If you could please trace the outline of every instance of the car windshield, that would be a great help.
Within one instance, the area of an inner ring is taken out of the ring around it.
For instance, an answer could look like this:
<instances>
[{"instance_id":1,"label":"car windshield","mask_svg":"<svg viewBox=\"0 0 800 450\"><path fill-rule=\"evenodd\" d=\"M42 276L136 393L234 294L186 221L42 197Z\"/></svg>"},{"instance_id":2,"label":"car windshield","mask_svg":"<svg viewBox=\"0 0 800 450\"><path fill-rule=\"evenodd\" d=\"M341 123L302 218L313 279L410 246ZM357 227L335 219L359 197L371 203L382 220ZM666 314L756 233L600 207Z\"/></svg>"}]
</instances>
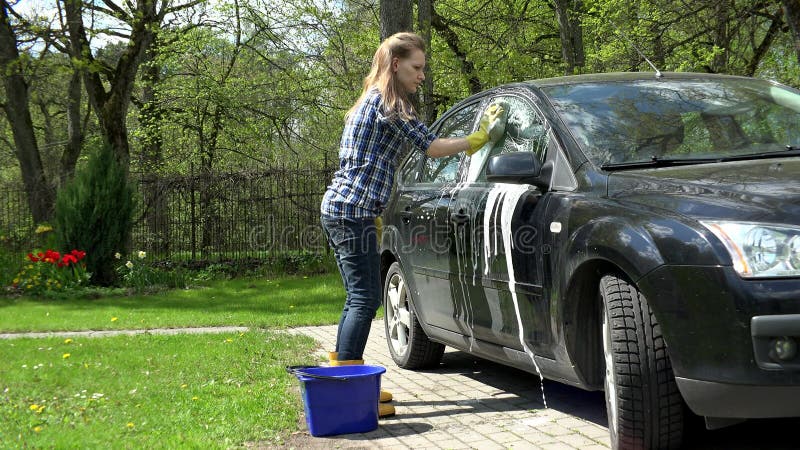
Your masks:
<instances>
[{"instance_id":1,"label":"car windshield","mask_svg":"<svg viewBox=\"0 0 800 450\"><path fill-rule=\"evenodd\" d=\"M555 108L590 160L599 166L621 165L656 160L680 160L688 163L735 157L757 156L800 146L800 96L797 92L763 80L730 78L705 80L695 79L672 80L662 79L614 82L593 82L543 87Z\"/></svg>"}]
</instances>

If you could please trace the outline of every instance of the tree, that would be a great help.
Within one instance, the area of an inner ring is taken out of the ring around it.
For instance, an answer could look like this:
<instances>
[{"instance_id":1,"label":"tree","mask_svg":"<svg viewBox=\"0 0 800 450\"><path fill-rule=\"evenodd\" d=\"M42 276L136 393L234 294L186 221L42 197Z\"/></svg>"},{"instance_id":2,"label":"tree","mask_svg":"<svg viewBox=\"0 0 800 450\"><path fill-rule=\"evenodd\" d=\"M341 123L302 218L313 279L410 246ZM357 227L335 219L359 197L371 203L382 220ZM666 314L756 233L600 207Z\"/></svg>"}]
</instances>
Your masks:
<instances>
[{"instance_id":1,"label":"tree","mask_svg":"<svg viewBox=\"0 0 800 450\"><path fill-rule=\"evenodd\" d=\"M44 141L40 148L46 176L50 173L59 181L58 185L62 185L73 176L76 163L80 154L89 121L89 109L86 105L86 114L82 117L82 86L79 72L75 70L68 55L68 43L62 30L53 26L60 17L50 17L30 10L25 17L11 10L18 22L19 35L31 43L26 51L32 64L28 74L31 106L33 111L38 111L38 117L34 114L34 128L43 130ZM58 149L62 149L60 155L56 154ZM66 119L65 125L62 118Z\"/></svg>"},{"instance_id":2,"label":"tree","mask_svg":"<svg viewBox=\"0 0 800 450\"><path fill-rule=\"evenodd\" d=\"M800 63L800 0L782 0L783 11L786 18L786 22L791 30L794 46L794 50L796 54L798 63Z\"/></svg>"},{"instance_id":3,"label":"tree","mask_svg":"<svg viewBox=\"0 0 800 450\"><path fill-rule=\"evenodd\" d=\"M407 31L413 31L412 4L410 0L380 0L380 37L381 41L390 36L398 32Z\"/></svg>"},{"instance_id":4,"label":"tree","mask_svg":"<svg viewBox=\"0 0 800 450\"><path fill-rule=\"evenodd\" d=\"M420 97L420 117L423 122L428 123L432 123L436 118L436 103L434 97L434 85L433 74L430 65L431 56L432 30L432 18L433 0L418 0L418 32L425 42L428 51L426 52L425 79L422 86L422 91Z\"/></svg>"},{"instance_id":5,"label":"tree","mask_svg":"<svg viewBox=\"0 0 800 450\"><path fill-rule=\"evenodd\" d=\"M130 160L130 153L126 120L138 70L147 52L154 42L158 31L166 15L198 4L202 0L194 0L171 7L171 2L154 0L139 0L135 3L126 1L124 7L110 0L103 1L105 7L92 4L93 9L125 24L130 28L130 35L115 35L129 39L127 44L114 67L104 65L94 57L83 21L83 4L81 0L60 0L66 17L69 35L71 55L76 61L80 61L84 84L94 111L97 115L104 139L111 147L128 174ZM105 77L108 84L108 90L101 75Z\"/></svg>"},{"instance_id":6,"label":"tree","mask_svg":"<svg viewBox=\"0 0 800 450\"><path fill-rule=\"evenodd\" d=\"M620 0L604 0L595 3L583 18L584 29L595 37L587 42L587 57L591 71L632 70L650 70L640 53L650 59L660 70L702 71L749 75L757 73L762 62L773 48L773 44L783 31L783 20L780 13L780 2L773 0L752 1L748 0L700 0L686 4L665 0L631 2Z\"/></svg>"},{"instance_id":7,"label":"tree","mask_svg":"<svg viewBox=\"0 0 800 450\"><path fill-rule=\"evenodd\" d=\"M15 150L27 195L29 205L34 222L47 221L51 217L55 195L53 188L47 182L42 163L31 117L28 84L22 72L24 63L17 49L18 44L9 17L9 6L6 0L0 0L0 68L3 72L3 83L7 101L2 105L13 132Z\"/></svg>"},{"instance_id":8,"label":"tree","mask_svg":"<svg viewBox=\"0 0 800 450\"><path fill-rule=\"evenodd\" d=\"M559 26L559 31L562 50L562 55L565 68L565 74L570 75L575 73L576 69L581 68L585 62L582 33L582 28L580 22L580 15L582 12L582 1L560 0L554 0L553 4L556 16Z\"/></svg>"},{"instance_id":9,"label":"tree","mask_svg":"<svg viewBox=\"0 0 800 450\"><path fill-rule=\"evenodd\" d=\"M125 175L125 170L110 149L99 149L92 152L86 167L77 173L74 179L60 191L56 202L55 227L57 238L60 248L82 250L86 252L87 267L93 283L101 285L110 285L116 278L114 256L117 252L125 254L131 231L134 206L133 192Z\"/></svg>"}]
</instances>

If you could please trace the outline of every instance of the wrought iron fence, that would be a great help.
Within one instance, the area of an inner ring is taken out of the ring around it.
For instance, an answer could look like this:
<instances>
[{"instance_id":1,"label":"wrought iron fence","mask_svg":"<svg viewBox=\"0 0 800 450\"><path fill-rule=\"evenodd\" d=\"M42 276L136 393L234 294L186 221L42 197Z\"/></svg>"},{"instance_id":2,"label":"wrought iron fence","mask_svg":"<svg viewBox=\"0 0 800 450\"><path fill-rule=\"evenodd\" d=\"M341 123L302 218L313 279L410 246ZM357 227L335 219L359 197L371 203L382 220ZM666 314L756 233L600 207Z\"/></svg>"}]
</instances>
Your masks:
<instances>
[{"instance_id":1,"label":"wrought iron fence","mask_svg":"<svg viewBox=\"0 0 800 450\"><path fill-rule=\"evenodd\" d=\"M318 253L325 251L326 247L319 221L319 203L333 172L333 168L294 165L263 170L232 173L193 172L186 175L152 176L131 176L137 189L137 208L130 249L146 251L155 258L176 261L209 261L257 258L280 253L306 251ZM7 187L0 190L0 236L22 238L33 235L34 228L27 205L24 189Z\"/></svg>"}]
</instances>

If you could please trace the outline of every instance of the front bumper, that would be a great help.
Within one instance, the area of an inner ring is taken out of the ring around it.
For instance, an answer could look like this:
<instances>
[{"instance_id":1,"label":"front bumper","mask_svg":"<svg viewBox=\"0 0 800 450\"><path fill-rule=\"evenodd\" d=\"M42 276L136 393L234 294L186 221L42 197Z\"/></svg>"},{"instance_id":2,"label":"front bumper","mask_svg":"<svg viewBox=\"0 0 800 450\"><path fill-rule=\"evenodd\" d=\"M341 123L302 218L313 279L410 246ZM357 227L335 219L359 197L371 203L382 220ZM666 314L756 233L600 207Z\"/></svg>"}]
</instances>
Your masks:
<instances>
[{"instance_id":1,"label":"front bumper","mask_svg":"<svg viewBox=\"0 0 800 450\"><path fill-rule=\"evenodd\" d=\"M800 279L743 280L729 267L687 266L662 266L636 282L657 317L666 343L677 383L685 401L692 411L703 416L733 418L792 417L800 415L800 354L786 360L777 359L773 350L775 341L789 336L800 345Z\"/></svg>"},{"instance_id":2,"label":"front bumper","mask_svg":"<svg viewBox=\"0 0 800 450\"><path fill-rule=\"evenodd\" d=\"M714 382L676 377L678 387L689 408L696 414L703 416L733 418L764 418L793 417L800 416L800 386L764 386L742 385Z\"/></svg>"}]
</instances>

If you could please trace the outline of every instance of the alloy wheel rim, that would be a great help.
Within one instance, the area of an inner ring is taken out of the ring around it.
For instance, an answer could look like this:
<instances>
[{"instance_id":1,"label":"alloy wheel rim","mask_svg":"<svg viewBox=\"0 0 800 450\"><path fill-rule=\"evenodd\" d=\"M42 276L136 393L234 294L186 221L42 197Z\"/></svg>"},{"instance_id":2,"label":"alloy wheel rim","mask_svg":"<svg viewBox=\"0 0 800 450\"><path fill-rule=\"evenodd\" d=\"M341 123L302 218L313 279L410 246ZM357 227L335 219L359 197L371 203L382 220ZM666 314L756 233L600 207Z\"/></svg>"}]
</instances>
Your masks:
<instances>
[{"instance_id":1,"label":"alloy wheel rim","mask_svg":"<svg viewBox=\"0 0 800 450\"><path fill-rule=\"evenodd\" d=\"M393 350L399 356L405 355L408 348L408 342L410 323L410 314L408 308L408 292L403 278L399 273L395 273L391 277L388 284L387 293L388 298L386 311L387 329L388 337Z\"/></svg>"}]
</instances>

